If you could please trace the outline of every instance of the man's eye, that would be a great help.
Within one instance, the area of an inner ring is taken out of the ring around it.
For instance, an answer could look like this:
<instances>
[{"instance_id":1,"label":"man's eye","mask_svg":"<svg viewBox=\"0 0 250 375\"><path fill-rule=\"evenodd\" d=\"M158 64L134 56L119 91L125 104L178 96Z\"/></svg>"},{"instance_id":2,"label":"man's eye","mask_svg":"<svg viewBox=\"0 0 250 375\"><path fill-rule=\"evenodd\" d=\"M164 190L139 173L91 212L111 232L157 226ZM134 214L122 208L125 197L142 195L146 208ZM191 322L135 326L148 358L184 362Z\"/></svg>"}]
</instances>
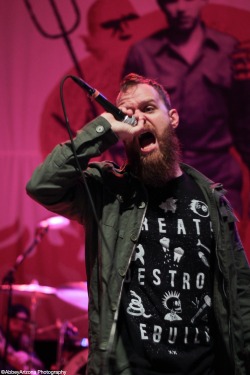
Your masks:
<instances>
[{"instance_id":1,"label":"man's eye","mask_svg":"<svg viewBox=\"0 0 250 375\"><path fill-rule=\"evenodd\" d=\"M155 107L149 106L148 106L144 108L144 112L150 113L148 112L153 112L154 108Z\"/></svg>"}]
</instances>

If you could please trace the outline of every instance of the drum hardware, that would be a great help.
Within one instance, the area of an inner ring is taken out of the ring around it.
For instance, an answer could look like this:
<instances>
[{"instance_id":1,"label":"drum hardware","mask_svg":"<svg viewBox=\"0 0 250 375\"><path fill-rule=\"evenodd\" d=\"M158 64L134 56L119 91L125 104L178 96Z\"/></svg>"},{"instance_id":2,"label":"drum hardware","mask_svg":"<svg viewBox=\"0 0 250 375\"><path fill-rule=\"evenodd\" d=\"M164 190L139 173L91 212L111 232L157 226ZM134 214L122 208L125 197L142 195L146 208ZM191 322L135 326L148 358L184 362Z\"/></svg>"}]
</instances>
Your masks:
<instances>
[{"instance_id":1,"label":"drum hardware","mask_svg":"<svg viewBox=\"0 0 250 375\"><path fill-rule=\"evenodd\" d=\"M58 318L55 323L51 325L37 329L36 334L40 335L47 332L54 330L58 330L57 348L56 357L56 363L53 367L53 370L61 370L71 359L75 355L76 349L83 348L88 348L88 339L86 338L80 339L74 336L78 336L78 328L73 324L79 321L87 318L87 313L76 317L70 320L62 321Z\"/></svg>"},{"instance_id":2,"label":"drum hardware","mask_svg":"<svg viewBox=\"0 0 250 375\"><path fill-rule=\"evenodd\" d=\"M0 285L0 292L9 292L10 288L12 290L12 294L24 297L28 297L31 298L31 322L35 322L35 315L37 303L37 299L47 298L51 296L55 296L61 300L79 308L87 312L88 308L88 301L87 282L75 282L69 283L61 287L57 288L44 285L40 285L37 280L33 280L30 284L20 284L4 285ZM58 329L66 323L58 322L52 325L45 327L36 329L36 334L42 334L51 330ZM72 323L77 321L86 317L82 315L71 320ZM67 330L71 329L70 328L70 323L68 322ZM35 327L35 324L32 325Z\"/></svg>"},{"instance_id":3,"label":"drum hardware","mask_svg":"<svg viewBox=\"0 0 250 375\"><path fill-rule=\"evenodd\" d=\"M3 359L3 369L5 369L7 362L7 357L8 349L10 338L10 319L9 312L11 308L12 304L13 292L14 290L18 291L22 293L25 292L32 293L31 298L31 321L35 322L34 321L35 313L37 302L38 292L40 297L45 294L50 294L55 291L46 289L41 292L41 288L38 287L38 283L32 282L29 286L32 290L28 289L28 285L20 286L14 285L15 275L18 269L23 263L29 255L31 255L35 248L41 241L44 236L48 231L49 227L52 229L59 229L69 224L70 222L69 220L60 216L57 216L43 221L38 224L35 230L33 241L29 247L22 253L18 255L13 265L7 272L4 276L2 280L2 285L0 290L8 292L8 295L6 311L7 320L6 323L6 332L4 352ZM30 341L30 351L33 352L34 346L35 325L31 326Z\"/></svg>"},{"instance_id":4,"label":"drum hardware","mask_svg":"<svg viewBox=\"0 0 250 375\"><path fill-rule=\"evenodd\" d=\"M63 367L63 370L66 371L67 374L74 375L84 375L86 372L86 368L88 357L88 349L86 348L84 349L83 349L71 358L67 364Z\"/></svg>"},{"instance_id":5,"label":"drum hardware","mask_svg":"<svg viewBox=\"0 0 250 375\"><path fill-rule=\"evenodd\" d=\"M39 284L37 280L33 280L30 284L26 284L0 285L0 292L9 292L10 287L12 290L12 294L30 298L30 310L31 314L30 331L30 350L32 353L36 334L40 335L51 330L58 330L56 365L56 369L60 370L65 366L71 366L68 368L79 366L79 369L85 366L87 355L85 352L80 355L78 352L76 355L76 350L82 348L88 348L88 339L83 339L75 338L78 333L78 329L73 324L82 319L86 319L87 313L76 317L68 321L62 321L58 318L55 323L46 327L36 329L36 311L38 299L50 298L52 296L64 301L87 312L88 306L88 301L87 282L71 282L57 288Z\"/></svg>"},{"instance_id":6,"label":"drum hardware","mask_svg":"<svg viewBox=\"0 0 250 375\"><path fill-rule=\"evenodd\" d=\"M84 341L74 337L78 335L78 328L74 326L74 323L87 317L87 313L76 317L70 320L62 321L58 318L54 324L36 329L35 318L38 299L48 298L52 296L55 296L64 301L74 306L80 307L83 310L87 311L88 296L87 295L87 282L82 282L70 283L60 288L56 288L44 285L39 285L37 280L33 280L30 284L16 284L12 285L12 293L19 296L30 297L30 310L31 314L30 331L31 344L30 349L32 353L35 339L35 335L39 335L52 330L58 330L56 365L56 369L61 369L71 361L72 356L74 356L77 348L88 347L88 342L86 338ZM9 285L0 285L0 292L8 292L10 287ZM83 300L76 303L76 298L82 299Z\"/></svg>"},{"instance_id":7,"label":"drum hardware","mask_svg":"<svg viewBox=\"0 0 250 375\"><path fill-rule=\"evenodd\" d=\"M68 320L62 321L58 318L55 323L46 327L40 328L37 330L37 334L42 334L49 331L54 330L58 330L57 349L56 363L52 369L55 370L61 370L71 359L75 354L77 349L88 348L88 339L86 338L81 339L77 338L78 334L78 328L72 324L83 319L86 319L86 314L74 318L69 321Z\"/></svg>"},{"instance_id":8,"label":"drum hardware","mask_svg":"<svg viewBox=\"0 0 250 375\"><path fill-rule=\"evenodd\" d=\"M6 327L6 336L4 352L3 361L3 368L5 369L7 362L7 355L10 338L10 319L9 312L11 308L12 304L13 290L13 286L15 278L15 274L22 263L26 260L29 255L31 255L35 248L41 241L44 236L48 230L48 226L42 227L37 226L34 237L33 241L29 247L22 253L18 255L13 265L7 272L4 276L2 281L3 287L5 286L7 287L8 295L6 313L7 318ZM31 309L31 313L33 316L36 304L36 298L34 297L32 302ZM34 348L33 330L32 329L30 340L31 341L30 346L30 350Z\"/></svg>"},{"instance_id":9,"label":"drum hardware","mask_svg":"<svg viewBox=\"0 0 250 375\"><path fill-rule=\"evenodd\" d=\"M74 337L78 335L78 328L72 324L72 322L65 320L67 321L61 322L59 319L56 324L59 328L58 342L57 349L57 358L56 367L57 369L61 369L65 364L68 360L70 355L72 355L72 350L75 346L75 342Z\"/></svg>"},{"instance_id":10,"label":"drum hardware","mask_svg":"<svg viewBox=\"0 0 250 375\"><path fill-rule=\"evenodd\" d=\"M62 322L60 329L59 328L59 333L57 349L57 355L56 368L60 370L63 366L64 365L63 360L63 348L65 340L65 336L67 327L67 321L63 323Z\"/></svg>"}]
</instances>

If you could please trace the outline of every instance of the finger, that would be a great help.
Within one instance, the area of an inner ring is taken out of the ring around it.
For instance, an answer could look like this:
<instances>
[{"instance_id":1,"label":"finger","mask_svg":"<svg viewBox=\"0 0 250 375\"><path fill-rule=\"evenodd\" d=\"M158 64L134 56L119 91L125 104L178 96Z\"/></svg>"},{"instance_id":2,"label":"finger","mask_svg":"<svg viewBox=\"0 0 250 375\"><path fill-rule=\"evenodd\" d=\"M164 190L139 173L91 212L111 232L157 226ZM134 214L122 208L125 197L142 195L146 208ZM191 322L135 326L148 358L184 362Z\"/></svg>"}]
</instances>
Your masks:
<instances>
[{"instance_id":1,"label":"finger","mask_svg":"<svg viewBox=\"0 0 250 375\"><path fill-rule=\"evenodd\" d=\"M130 117L132 117L134 115L134 111L131 109L121 106L118 107L122 112Z\"/></svg>"},{"instance_id":2,"label":"finger","mask_svg":"<svg viewBox=\"0 0 250 375\"><path fill-rule=\"evenodd\" d=\"M138 118L137 123L135 126L134 125L130 131L131 134L133 134L133 136L139 135L141 133L145 130L145 119L143 118Z\"/></svg>"}]
</instances>

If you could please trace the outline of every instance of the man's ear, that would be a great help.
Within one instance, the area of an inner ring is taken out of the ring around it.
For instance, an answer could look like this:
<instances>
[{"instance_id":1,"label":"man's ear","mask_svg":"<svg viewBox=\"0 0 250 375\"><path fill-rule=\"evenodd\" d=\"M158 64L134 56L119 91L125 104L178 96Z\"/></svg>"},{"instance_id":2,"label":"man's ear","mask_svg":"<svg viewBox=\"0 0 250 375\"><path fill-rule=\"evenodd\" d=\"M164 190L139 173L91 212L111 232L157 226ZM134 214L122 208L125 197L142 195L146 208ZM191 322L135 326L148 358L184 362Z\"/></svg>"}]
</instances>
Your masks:
<instances>
[{"instance_id":1,"label":"man's ear","mask_svg":"<svg viewBox=\"0 0 250 375\"><path fill-rule=\"evenodd\" d=\"M170 125L174 128L176 128L179 124L179 115L176 109L172 109L169 111Z\"/></svg>"}]
</instances>

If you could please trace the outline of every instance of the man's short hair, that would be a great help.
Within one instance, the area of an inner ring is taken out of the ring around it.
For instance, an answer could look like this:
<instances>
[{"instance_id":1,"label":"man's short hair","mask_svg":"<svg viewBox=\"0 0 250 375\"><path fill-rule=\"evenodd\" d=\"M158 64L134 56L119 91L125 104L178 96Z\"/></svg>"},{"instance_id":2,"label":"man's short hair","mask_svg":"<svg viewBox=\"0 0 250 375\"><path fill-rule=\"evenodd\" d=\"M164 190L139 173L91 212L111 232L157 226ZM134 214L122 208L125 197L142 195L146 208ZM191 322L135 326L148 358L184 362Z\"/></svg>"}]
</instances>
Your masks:
<instances>
[{"instance_id":1,"label":"man's short hair","mask_svg":"<svg viewBox=\"0 0 250 375\"><path fill-rule=\"evenodd\" d=\"M165 4L167 1L165 0L156 0L156 1L160 8L163 8Z\"/></svg>"},{"instance_id":2,"label":"man's short hair","mask_svg":"<svg viewBox=\"0 0 250 375\"><path fill-rule=\"evenodd\" d=\"M171 104L170 97L168 93L161 84L154 80L134 73L128 73L123 79L120 86L120 92L125 92L131 87L135 86L139 84L146 84L152 86L158 93L160 97L161 97L165 104L167 109L170 110L171 108Z\"/></svg>"}]
</instances>

